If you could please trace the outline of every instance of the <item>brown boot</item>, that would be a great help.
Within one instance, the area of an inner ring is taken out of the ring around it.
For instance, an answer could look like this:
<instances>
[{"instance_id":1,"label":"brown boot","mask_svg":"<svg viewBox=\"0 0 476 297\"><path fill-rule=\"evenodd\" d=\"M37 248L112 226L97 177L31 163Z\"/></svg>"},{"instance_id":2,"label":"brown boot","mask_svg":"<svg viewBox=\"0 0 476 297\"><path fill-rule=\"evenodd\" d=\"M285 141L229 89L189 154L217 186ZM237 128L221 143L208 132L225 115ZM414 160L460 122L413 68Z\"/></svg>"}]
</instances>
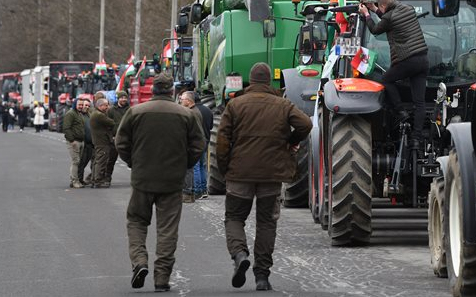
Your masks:
<instances>
[{"instance_id":1,"label":"brown boot","mask_svg":"<svg viewBox=\"0 0 476 297\"><path fill-rule=\"evenodd\" d=\"M182 202L185 203L193 203L195 202L195 198L193 194L183 194L182 197Z\"/></svg>"}]
</instances>

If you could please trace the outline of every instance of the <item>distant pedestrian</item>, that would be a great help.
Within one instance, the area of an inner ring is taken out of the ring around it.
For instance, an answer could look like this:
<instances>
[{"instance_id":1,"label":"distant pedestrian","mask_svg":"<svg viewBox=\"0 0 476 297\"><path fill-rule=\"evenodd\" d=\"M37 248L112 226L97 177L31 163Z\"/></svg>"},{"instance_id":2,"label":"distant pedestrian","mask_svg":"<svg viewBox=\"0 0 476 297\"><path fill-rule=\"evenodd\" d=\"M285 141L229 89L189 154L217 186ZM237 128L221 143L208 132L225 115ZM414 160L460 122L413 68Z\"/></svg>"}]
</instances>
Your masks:
<instances>
[{"instance_id":1,"label":"distant pedestrian","mask_svg":"<svg viewBox=\"0 0 476 297\"><path fill-rule=\"evenodd\" d=\"M146 240L148 227L151 222L154 203L156 210L157 229L156 260L154 264L154 277L155 291L162 292L171 290L169 282L175 260L174 254L177 246L178 230L182 207L182 186L187 168L192 168L199 158L205 146L205 140L199 125L191 110L182 107L174 102L172 97L173 89L173 78L162 73L154 77L153 90L153 98L149 101L133 107L126 112L119 127L116 137L116 145L119 155L131 169L131 179L132 193L127 211L127 229L129 241L129 254L133 268L132 287L139 288L143 286L145 278L148 273L148 254L146 248Z\"/></svg>"},{"instance_id":2,"label":"distant pedestrian","mask_svg":"<svg viewBox=\"0 0 476 297\"><path fill-rule=\"evenodd\" d=\"M44 107L37 102L35 102L33 111L34 115L34 119L33 123L35 127L35 130L38 134L42 129L43 124L44 126L44 117L45 111Z\"/></svg>"},{"instance_id":3,"label":"distant pedestrian","mask_svg":"<svg viewBox=\"0 0 476 297\"><path fill-rule=\"evenodd\" d=\"M8 130L13 132L17 114L16 115L17 111L16 108L15 103L11 102L9 103L8 114Z\"/></svg>"},{"instance_id":4,"label":"distant pedestrian","mask_svg":"<svg viewBox=\"0 0 476 297\"><path fill-rule=\"evenodd\" d=\"M194 203L196 198L201 198L201 191L199 194L199 190L194 188L194 167L187 169L187 170L184 182L183 195L182 201L185 203ZM179 99L179 103L183 106L190 109L195 117L197 122L199 123L200 127L202 127L202 118L200 112L196 106L195 107L194 92L192 91L185 91L180 95ZM203 128L201 132L203 133Z\"/></svg>"},{"instance_id":5,"label":"distant pedestrian","mask_svg":"<svg viewBox=\"0 0 476 297\"><path fill-rule=\"evenodd\" d=\"M266 63L255 63L250 72L250 85L241 96L229 102L222 116L217 137L217 160L219 170L226 178L225 223L226 238L228 250L235 263L235 268L232 280L233 287L242 287L246 280L246 272L250 265L249 252L244 226L252 207L254 198L256 195L256 232L254 248L254 264L253 268L256 284L256 290L272 290L268 279L273 261L272 257L275 243L277 222L280 211L281 182L291 182L296 173L297 162L293 154L298 148L299 143L306 138L312 127L311 119L288 100L277 96L271 85L271 69Z\"/></svg>"},{"instance_id":6,"label":"distant pedestrian","mask_svg":"<svg viewBox=\"0 0 476 297\"><path fill-rule=\"evenodd\" d=\"M210 141L210 137L213 126L213 114L211 110L206 106L201 103L200 97L198 93L194 92L195 106L200 112L202 120L202 126L203 130L206 140L206 147L199 161L195 165L193 169L194 174L193 178L194 182L194 190L196 191L196 195L197 199L207 199L208 197L207 183L208 173L207 167L208 167L207 161L208 157L208 145Z\"/></svg>"},{"instance_id":7,"label":"distant pedestrian","mask_svg":"<svg viewBox=\"0 0 476 297\"><path fill-rule=\"evenodd\" d=\"M70 173L70 187L75 188L82 188L84 187L80 182L78 175L78 168L82 154L84 143L85 132L84 123L84 119L81 113L83 106L83 100L75 99L72 104L72 108L65 114L63 122L63 130L67 145L71 160ZM36 108L43 109L40 105Z\"/></svg>"},{"instance_id":8,"label":"distant pedestrian","mask_svg":"<svg viewBox=\"0 0 476 297\"><path fill-rule=\"evenodd\" d=\"M6 101L3 101L0 109L1 113L2 121L2 128L3 132L7 132L8 130L9 111L8 105Z\"/></svg>"},{"instance_id":9,"label":"distant pedestrian","mask_svg":"<svg viewBox=\"0 0 476 297\"><path fill-rule=\"evenodd\" d=\"M117 98L117 102L112 107L108 109L107 114L109 118L113 119L115 124L113 128L112 135L115 136L120 123L124 114L129 108L128 97L127 93L123 91L120 91L116 93ZM106 172L106 181L111 183L114 167L118 157L117 149L112 144L110 152Z\"/></svg>"},{"instance_id":10,"label":"distant pedestrian","mask_svg":"<svg viewBox=\"0 0 476 297\"><path fill-rule=\"evenodd\" d=\"M20 132L22 132L27 123L28 114L28 110L26 109L22 103L19 105L18 114L18 122L20 130Z\"/></svg>"},{"instance_id":11,"label":"distant pedestrian","mask_svg":"<svg viewBox=\"0 0 476 297\"><path fill-rule=\"evenodd\" d=\"M106 113L109 107L108 99L101 98L96 101L96 109L91 116L90 121L92 140L94 147L94 161L93 170L94 174L92 188L109 188L110 184L106 179L106 172L111 148L114 144L112 131L115 124L113 120L107 117Z\"/></svg>"},{"instance_id":12,"label":"distant pedestrian","mask_svg":"<svg viewBox=\"0 0 476 297\"><path fill-rule=\"evenodd\" d=\"M88 185L92 184L93 176L94 151L94 148L92 140L90 122L90 118L91 114L90 109L91 102L86 98L83 102L82 114L84 119L85 135L84 142L84 146L79 165L78 170L78 177L80 181L83 185ZM90 162L91 173L84 179L84 172L86 167Z\"/></svg>"}]
</instances>

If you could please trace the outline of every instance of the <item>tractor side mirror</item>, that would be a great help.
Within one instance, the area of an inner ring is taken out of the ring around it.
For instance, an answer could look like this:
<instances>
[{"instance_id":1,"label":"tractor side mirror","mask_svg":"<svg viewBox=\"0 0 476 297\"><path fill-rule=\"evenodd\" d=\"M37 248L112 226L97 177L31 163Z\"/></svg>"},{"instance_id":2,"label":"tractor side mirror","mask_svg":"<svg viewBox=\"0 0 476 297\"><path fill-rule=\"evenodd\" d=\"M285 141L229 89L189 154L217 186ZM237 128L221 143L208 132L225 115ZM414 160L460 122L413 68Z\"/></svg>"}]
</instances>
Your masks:
<instances>
[{"instance_id":1,"label":"tractor side mirror","mask_svg":"<svg viewBox=\"0 0 476 297\"><path fill-rule=\"evenodd\" d=\"M179 14L178 23L176 27L176 32L180 34L186 34L188 30L189 17L187 13L181 13Z\"/></svg>"},{"instance_id":2,"label":"tractor side mirror","mask_svg":"<svg viewBox=\"0 0 476 297\"><path fill-rule=\"evenodd\" d=\"M263 22L263 36L266 38L271 38L275 37L276 33L276 23L274 19L265 19Z\"/></svg>"},{"instance_id":3,"label":"tractor side mirror","mask_svg":"<svg viewBox=\"0 0 476 297\"><path fill-rule=\"evenodd\" d=\"M432 0L432 11L434 16L437 17L442 17L453 16L457 14L458 14L459 8L459 4L460 0Z\"/></svg>"},{"instance_id":4,"label":"tractor side mirror","mask_svg":"<svg viewBox=\"0 0 476 297\"><path fill-rule=\"evenodd\" d=\"M195 25L200 23L202 19L202 5L199 3L194 3L191 7L191 20L190 22Z\"/></svg>"}]
</instances>

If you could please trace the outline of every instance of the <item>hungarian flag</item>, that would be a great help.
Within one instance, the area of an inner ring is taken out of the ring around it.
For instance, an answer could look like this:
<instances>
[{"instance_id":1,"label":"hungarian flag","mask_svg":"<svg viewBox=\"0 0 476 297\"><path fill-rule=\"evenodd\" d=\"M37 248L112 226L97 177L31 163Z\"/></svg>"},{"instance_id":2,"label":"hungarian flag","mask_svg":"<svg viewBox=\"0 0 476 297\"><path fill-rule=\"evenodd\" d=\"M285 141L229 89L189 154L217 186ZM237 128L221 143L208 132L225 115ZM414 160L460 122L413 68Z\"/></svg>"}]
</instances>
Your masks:
<instances>
[{"instance_id":1,"label":"hungarian flag","mask_svg":"<svg viewBox=\"0 0 476 297\"><path fill-rule=\"evenodd\" d=\"M135 56L131 50L131 52L129 58L127 59L127 63L129 64L133 64L135 59Z\"/></svg>"},{"instance_id":2,"label":"hungarian flag","mask_svg":"<svg viewBox=\"0 0 476 297\"><path fill-rule=\"evenodd\" d=\"M369 75L373 70L375 66L375 64L377 60L377 53L364 47L360 47L351 62L352 67L359 71L361 73L365 75Z\"/></svg>"},{"instance_id":3,"label":"hungarian flag","mask_svg":"<svg viewBox=\"0 0 476 297\"><path fill-rule=\"evenodd\" d=\"M107 65L104 59L103 58L102 62L98 63L95 64L94 72L97 73L99 73L101 71L106 71L107 69Z\"/></svg>"},{"instance_id":4,"label":"hungarian flag","mask_svg":"<svg viewBox=\"0 0 476 297\"><path fill-rule=\"evenodd\" d=\"M133 64L131 63L130 62L126 70L122 75L116 88L116 92L124 90L125 78L129 76L135 75L135 68Z\"/></svg>"},{"instance_id":5,"label":"hungarian flag","mask_svg":"<svg viewBox=\"0 0 476 297\"><path fill-rule=\"evenodd\" d=\"M137 78L138 78L142 70L145 68L146 64L146 56L144 56L143 60L137 72L136 77Z\"/></svg>"},{"instance_id":6,"label":"hungarian flag","mask_svg":"<svg viewBox=\"0 0 476 297\"><path fill-rule=\"evenodd\" d=\"M178 44L176 31L174 29L173 34L174 38L173 40L169 40L165 47L163 48L162 57L164 59L168 58L172 58L173 54L171 50L171 46L170 42L173 41L174 43L174 50L176 50L178 48L179 44Z\"/></svg>"}]
</instances>

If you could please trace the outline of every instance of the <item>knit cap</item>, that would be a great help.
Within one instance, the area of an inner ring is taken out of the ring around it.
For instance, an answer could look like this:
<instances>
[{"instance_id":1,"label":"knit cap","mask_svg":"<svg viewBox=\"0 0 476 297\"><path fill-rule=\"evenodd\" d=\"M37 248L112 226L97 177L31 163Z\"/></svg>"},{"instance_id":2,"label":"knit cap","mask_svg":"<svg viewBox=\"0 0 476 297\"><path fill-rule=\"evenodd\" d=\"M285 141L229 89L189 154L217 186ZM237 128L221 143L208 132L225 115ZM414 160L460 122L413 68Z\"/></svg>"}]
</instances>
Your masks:
<instances>
[{"instance_id":1,"label":"knit cap","mask_svg":"<svg viewBox=\"0 0 476 297\"><path fill-rule=\"evenodd\" d=\"M264 84L268 84L268 86L271 82L271 72L270 68L267 64L262 62L257 63L252 66L249 77L250 84L255 84L259 83Z\"/></svg>"}]
</instances>

